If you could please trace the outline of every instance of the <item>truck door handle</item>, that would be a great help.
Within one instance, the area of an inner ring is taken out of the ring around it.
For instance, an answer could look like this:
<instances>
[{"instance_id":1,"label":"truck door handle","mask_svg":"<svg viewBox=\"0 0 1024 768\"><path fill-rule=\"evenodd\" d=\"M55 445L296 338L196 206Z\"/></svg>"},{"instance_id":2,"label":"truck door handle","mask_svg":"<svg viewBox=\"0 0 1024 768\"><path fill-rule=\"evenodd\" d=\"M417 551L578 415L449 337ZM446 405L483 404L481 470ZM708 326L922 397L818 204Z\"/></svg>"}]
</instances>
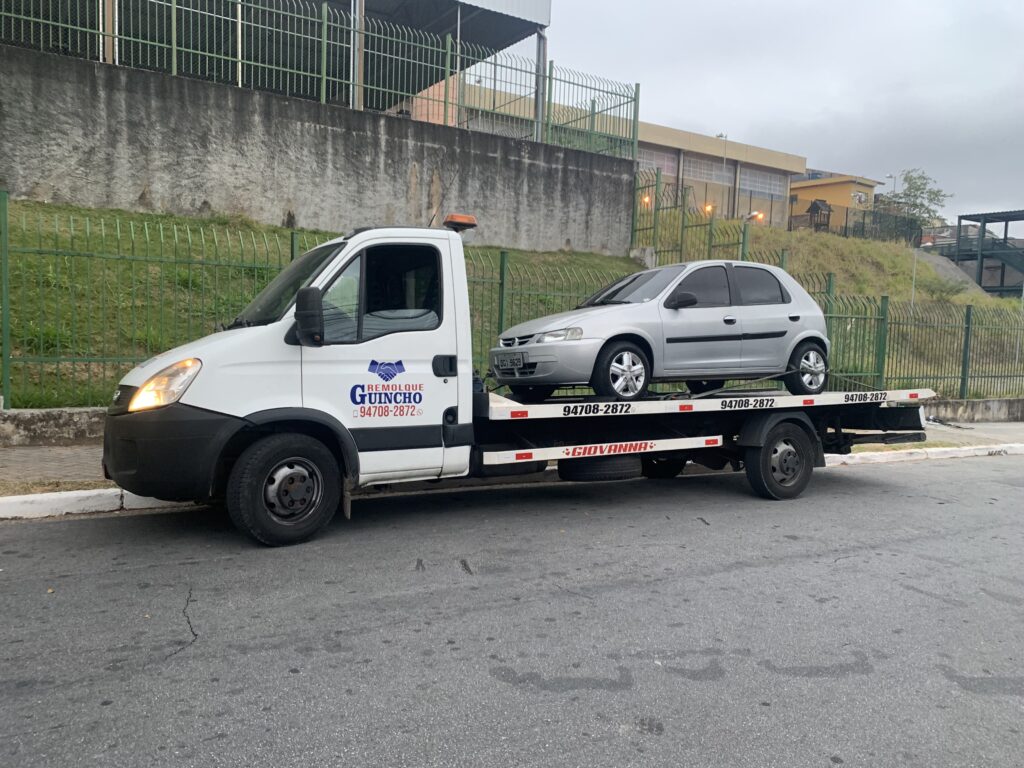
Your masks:
<instances>
[{"instance_id":1,"label":"truck door handle","mask_svg":"<svg viewBox=\"0 0 1024 768\"><path fill-rule=\"evenodd\" d=\"M457 376L457 355L436 355L432 361L432 369L435 376L440 377L452 377Z\"/></svg>"},{"instance_id":2,"label":"truck door handle","mask_svg":"<svg viewBox=\"0 0 1024 768\"><path fill-rule=\"evenodd\" d=\"M736 317L731 316L727 316L723 318L723 322L728 325L734 325L737 321Z\"/></svg>"},{"instance_id":3,"label":"truck door handle","mask_svg":"<svg viewBox=\"0 0 1024 768\"><path fill-rule=\"evenodd\" d=\"M789 315L789 320L794 322L798 322L801 318L801 316L797 314L793 314Z\"/></svg>"}]
</instances>

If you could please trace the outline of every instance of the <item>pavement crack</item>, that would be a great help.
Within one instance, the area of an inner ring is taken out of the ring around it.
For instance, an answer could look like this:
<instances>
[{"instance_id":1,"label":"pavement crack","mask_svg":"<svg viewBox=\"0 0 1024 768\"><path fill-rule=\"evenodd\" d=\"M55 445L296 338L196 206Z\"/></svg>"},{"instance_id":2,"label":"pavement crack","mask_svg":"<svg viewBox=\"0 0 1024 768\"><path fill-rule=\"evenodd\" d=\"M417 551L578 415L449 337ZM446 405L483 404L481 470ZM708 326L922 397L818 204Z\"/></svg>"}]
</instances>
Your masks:
<instances>
[{"instance_id":1,"label":"pavement crack","mask_svg":"<svg viewBox=\"0 0 1024 768\"><path fill-rule=\"evenodd\" d=\"M703 517L697 517L696 519L703 523L705 525L710 527L710 523Z\"/></svg>"},{"instance_id":2,"label":"pavement crack","mask_svg":"<svg viewBox=\"0 0 1024 768\"><path fill-rule=\"evenodd\" d=\"M591 600L595 599L591 596L587 595L580 592L565 588L556 582L552 582L555 587L560 590L573 595L586 599Z\"/></svg>"},{"instance_id":3,"label":"pavement crack","mask_svg":"<svg viewBox=\"0 0 1024 768\"><path fill-rule=\"evenodd\" d=\"M173 651L165 657L165 661L189 648L195 643L200 635L195 631L188 612L188 608L191 603L195 602L192 597L193 591L190 586L186 600L181 612L187 623L188 628L192 636L191 640L186 644Z\"/></svg>"},{"instance_id":4,"label":"pavement crack","mask_svg":"<svg viewBox=\"0 0 1024 768\"><path fill-rule=\"evenodd\" d=\"M463 558L459 560L460 566L464 572L470 575L475 575L469 564L467 559Z\"/></svg>"}]
</instances>

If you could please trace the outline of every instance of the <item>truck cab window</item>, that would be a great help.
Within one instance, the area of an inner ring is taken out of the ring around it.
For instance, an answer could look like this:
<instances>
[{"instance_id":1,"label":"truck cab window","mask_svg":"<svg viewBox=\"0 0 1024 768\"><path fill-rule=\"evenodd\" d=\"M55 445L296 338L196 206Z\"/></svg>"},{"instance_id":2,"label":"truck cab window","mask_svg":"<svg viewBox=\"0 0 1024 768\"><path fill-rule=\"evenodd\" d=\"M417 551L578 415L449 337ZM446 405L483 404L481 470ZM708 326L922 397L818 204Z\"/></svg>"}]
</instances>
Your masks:
<instances>
[{"instance_id":1,"label":"truck cab window","mask_svg":"<svg viewBox=\"0 0 1024 768\"><path fill-rule=\"evenodd\" d=\"M441 316L440 253L433 247L395 244L370 247L351 263L324 293L325 339L326 343L342 343L367 340L392 333L431 330L439 327Z\"/></svg>"}]
</instances>

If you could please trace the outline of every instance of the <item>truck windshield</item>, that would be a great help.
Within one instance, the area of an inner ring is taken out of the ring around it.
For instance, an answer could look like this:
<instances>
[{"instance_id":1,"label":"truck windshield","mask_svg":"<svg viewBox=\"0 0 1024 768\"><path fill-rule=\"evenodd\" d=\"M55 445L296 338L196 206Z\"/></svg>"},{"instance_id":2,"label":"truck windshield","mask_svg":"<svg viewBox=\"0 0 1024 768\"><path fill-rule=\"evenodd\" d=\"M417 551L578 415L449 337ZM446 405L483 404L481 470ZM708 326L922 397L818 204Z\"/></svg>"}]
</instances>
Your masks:
<instances>
[{"instance_id":1,"label":"truck windshield","mask_svg":"<svg viewBox=\"0 0 1024 768\"><path fill-rule=\"evenodd\" d=\"M612 283L599 291L579 305L581 307L614 304L641 303L654 299L681 273L685 265L652 270L631 274Z\"/></svg>"},{"instance_id":2,"label":"truck windshield","mask_svg":"<svg viewBox=\"0 0 1024 768\"><path fill-rule=\"evenodd\" d=\"M293 301L298 290L309 285L331 260L347 243L343 241L320 246L309 251L297 258L274 278L227 327L228 329L242 327L268 324L279 319Z\"/></svg>"}]
</instances>

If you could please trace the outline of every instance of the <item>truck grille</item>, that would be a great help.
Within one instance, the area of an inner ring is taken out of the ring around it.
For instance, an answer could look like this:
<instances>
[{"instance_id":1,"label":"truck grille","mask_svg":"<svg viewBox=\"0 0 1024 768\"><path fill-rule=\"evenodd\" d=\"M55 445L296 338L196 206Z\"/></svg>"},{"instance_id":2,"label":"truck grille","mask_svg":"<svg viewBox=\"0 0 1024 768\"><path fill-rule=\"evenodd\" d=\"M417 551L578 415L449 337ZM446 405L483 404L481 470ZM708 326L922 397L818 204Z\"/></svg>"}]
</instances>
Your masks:
<instances>
[{"instance_id":1,"label":"truck grille","mask_svg":"<svg viewBox=\"0 0 1024 768\"><path fill-rule=\"evenodd\" d=\"M500 338L499 342L501 347L513 347L525 345L533 338L533 334L524 336Z\"/></svg>"}]
</instances>

